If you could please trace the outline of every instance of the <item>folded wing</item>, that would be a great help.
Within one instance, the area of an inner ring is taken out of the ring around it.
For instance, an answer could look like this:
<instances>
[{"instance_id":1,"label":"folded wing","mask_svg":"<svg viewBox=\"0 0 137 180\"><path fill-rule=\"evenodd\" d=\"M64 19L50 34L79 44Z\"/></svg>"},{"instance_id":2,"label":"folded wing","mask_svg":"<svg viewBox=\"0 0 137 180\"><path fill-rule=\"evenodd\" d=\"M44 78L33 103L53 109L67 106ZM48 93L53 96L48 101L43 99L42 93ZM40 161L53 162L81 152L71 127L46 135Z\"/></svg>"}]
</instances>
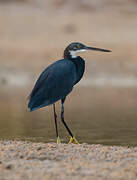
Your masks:
<instances>
[{"instance_id":1,"label":"folded wing","mask_svg":"<svg viewBox=\"0 0 137 180\"><path fill-rule=\"evenodd\" d=\"M52 64L44 70L38 79L29 97L29 102L28 106L30 109L30 111L32 111L42 107L47 106L54 103L59 100L64 98L65 97L71 92L76 80L76 69L74 63L71 61L63 59L63 60L56 61L56 62Z\"/></svg>"}]
</instances>

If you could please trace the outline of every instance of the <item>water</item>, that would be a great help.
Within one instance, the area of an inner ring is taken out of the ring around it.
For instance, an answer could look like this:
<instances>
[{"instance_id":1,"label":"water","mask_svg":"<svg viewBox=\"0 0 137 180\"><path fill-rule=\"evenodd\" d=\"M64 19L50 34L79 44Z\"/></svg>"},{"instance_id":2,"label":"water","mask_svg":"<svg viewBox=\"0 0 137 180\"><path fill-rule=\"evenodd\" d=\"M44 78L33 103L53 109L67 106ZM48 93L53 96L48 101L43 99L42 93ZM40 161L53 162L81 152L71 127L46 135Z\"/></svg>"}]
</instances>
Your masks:
<instances>
[{"instance_id":1,"label":"water","mask_svg":"<svg viewBox=\"0 0 137 180\"><path fill-rule=\"evenodd\" d=\"M128 145L137 146L137 99L137 90L134 88L111 88L109 87L105 88L97 87L99 88L87 87L78 87L74 89L72 94L68 96L65 105L65 117L66 121L80 143L90 143L88 144L96 143L112 145ZM1 97L0 108L0 135L1 139L9 139L28 140L38 142L55 142L56 140L52 106L47 107L37 111L30 113L27 108L26 93L18 91L18 92L11 91L12 92L10 95ZM57 109L59 126L59 131L62 142L69 142L69 136L62 124L60 120L60 103L56 104Z\"/></svg>"}]
</instances>

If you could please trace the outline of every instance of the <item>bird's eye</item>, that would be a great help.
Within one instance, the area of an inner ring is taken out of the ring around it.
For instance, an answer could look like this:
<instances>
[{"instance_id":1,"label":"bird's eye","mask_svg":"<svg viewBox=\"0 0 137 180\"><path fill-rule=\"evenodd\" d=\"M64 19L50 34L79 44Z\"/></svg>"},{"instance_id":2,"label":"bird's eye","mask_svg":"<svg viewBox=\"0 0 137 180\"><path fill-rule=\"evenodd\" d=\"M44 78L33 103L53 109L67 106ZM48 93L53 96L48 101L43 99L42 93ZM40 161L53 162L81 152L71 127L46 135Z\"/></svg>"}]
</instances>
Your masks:
<instances>
[{"instance_id":1,"label":"bird's eye","mask_svg":"<svg viewBox=\"0 0 137 180\"><path fill-rule=\"evenodd\" d=\"M80 49L80 45L78 43L77 48Z\"/></svg>"}]
</instances>

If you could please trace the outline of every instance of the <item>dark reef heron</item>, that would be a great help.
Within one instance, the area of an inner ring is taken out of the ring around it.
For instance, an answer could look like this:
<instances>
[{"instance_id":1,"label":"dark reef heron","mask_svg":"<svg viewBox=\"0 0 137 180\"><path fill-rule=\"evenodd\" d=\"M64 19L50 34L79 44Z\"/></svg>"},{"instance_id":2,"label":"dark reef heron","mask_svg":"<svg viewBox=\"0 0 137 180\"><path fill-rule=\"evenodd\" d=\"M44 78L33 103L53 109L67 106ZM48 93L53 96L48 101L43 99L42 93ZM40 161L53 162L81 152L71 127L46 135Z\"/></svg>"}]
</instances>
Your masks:
<instances>
[{"instance_id":1,"label":"dark reef heron","mask_svg":"<svg viewBox=\"0 0 137 180\"><path fill-rule=\"evenodd\" d=\"M77 144L78 142L69 128L64 119L64 104L66 97L72 90L74 86L74 85L78 83L82 77L85 69L85 62L81 57L76 55L79 52L90 50L100 51L105 52L111 52L110 50L92 47L88 47L81 43L75 42L70 44L69 44L64 51L64 58L55 62L47 67L41 74L36 82L36 83L29 97L29 101L28 108L32 111L53 104L53 108L55 124L56 129L57 143L60 143L60 140L58 131L57 120L57 116L55 108L55 103L59 100L61 100L62 105L61 112L61 120L68 132L70 136L70 141L71 143L75 143Z\"/></svg>"}]
</instances>

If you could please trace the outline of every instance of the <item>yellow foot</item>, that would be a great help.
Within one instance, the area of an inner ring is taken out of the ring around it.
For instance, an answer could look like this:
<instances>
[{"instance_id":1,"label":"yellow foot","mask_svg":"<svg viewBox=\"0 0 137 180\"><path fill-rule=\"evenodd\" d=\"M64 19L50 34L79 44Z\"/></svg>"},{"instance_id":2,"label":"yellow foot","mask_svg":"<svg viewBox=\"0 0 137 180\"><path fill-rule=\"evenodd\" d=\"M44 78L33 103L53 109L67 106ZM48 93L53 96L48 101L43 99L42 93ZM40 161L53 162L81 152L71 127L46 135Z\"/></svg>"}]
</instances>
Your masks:
<instances>
[{"instance_id":1,"label":"yellow foot","mask_svg":"<svg viewBox=\"0 0 137 180\"><path fill-rule=\"evenodd\" d=\"M79 144L77 140L76 141L75 137L70 137L70 139L69 143L78 144Z\"/></svg>"},{"instance_id":2,"label":"yellow foot","mask_svg":"<svg viewBox=\"0 0 137 180\"><path fill-rule=\"evenodd\" d=\"M60 144L61 143L60 138L58 135L57 140L57 144Z\"/></svg>"}]
</instances>

